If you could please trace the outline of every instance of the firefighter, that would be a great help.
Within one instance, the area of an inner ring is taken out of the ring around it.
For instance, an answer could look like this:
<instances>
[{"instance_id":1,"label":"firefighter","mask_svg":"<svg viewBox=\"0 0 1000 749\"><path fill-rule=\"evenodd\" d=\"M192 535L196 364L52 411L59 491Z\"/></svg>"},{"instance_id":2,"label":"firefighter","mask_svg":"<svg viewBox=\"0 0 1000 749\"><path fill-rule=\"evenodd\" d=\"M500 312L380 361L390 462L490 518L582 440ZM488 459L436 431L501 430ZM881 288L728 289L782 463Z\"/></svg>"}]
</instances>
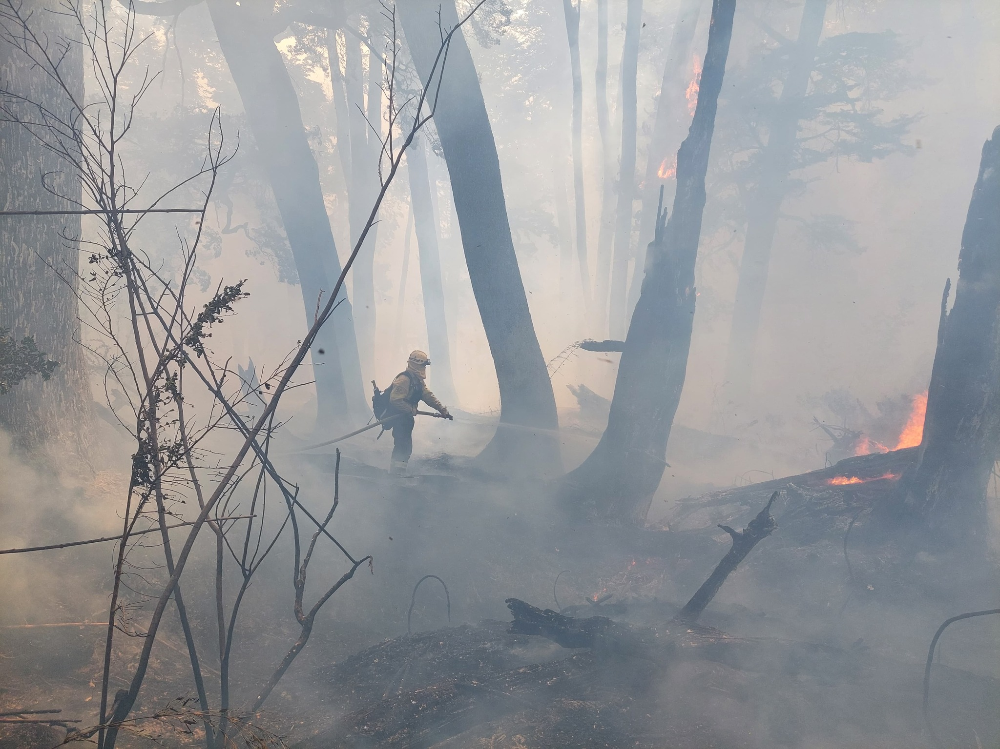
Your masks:
<instances>
[{"instance_id":1,"label":"firefighter","mask_svg":"<svg viewBox=\"0 0 1000 749\"><path fill-rule=\"evenodd\" d=\"M431 363L426 353L415 349L409 356L406 370L397 375L391 386L389 408L389 415L404 414L394 419L392 429L394 443L389 474L405 476L408 462L412 452L412 436L418 404L422 401L436 410L445 418L453 419L448 410L426 386L426 367Z\"/></svg>"}]
</instances>

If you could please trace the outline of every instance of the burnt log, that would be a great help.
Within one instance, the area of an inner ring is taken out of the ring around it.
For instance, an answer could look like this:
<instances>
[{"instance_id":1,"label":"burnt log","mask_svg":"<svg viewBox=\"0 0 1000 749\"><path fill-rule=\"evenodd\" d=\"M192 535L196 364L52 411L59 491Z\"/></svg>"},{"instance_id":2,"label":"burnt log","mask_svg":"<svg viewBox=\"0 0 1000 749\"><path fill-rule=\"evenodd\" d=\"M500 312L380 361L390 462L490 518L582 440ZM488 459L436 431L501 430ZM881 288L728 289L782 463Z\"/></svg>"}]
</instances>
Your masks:
<instances>
[{"instance_id":1,"label":"burnt log","mask_svg":"<svg viewBox=\"0 0 1000 749\"><path fill-rule=\"evenodd\" d=\"M758 543L771 534L776 527L776 523L770 513L770 508L780 492L774 491L767 504L742 532L738 532L726 525L718 525L732 537L732 546L709 577L676 616L675 621L694 623L716 595L728 577Z\"/></svg>"}]
</instances>

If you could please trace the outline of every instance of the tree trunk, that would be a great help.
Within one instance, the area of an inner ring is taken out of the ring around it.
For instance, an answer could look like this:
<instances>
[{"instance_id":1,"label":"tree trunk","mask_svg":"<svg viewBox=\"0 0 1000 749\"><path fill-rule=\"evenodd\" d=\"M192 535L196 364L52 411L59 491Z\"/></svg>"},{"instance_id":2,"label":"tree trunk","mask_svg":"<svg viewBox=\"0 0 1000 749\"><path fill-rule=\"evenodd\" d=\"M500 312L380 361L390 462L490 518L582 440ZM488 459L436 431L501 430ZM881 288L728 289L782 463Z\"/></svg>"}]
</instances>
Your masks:
<instances>
[{"instance_id":1,"label":"tree trunk","mask_svg":"<svg viewBox=\"0 0 1000 749\"><path fill-rule=\"evenodd\" d=\"M320 185L317 163L309 147L294 87L268 29L255 18L250 8L219 0L209 0L209 8L221 47L243 103L292 250L298 272L307 324L312 322L321 290L329 293L341 269ZM352 423L369 413L364 393L352 312L346 293L342 293L342 305L317 337L312 353L318 403L317 424Z\"/></svg>"},{"instance_id":2,"label":"tree trunk","mask_svg":"<svg viewBox=\"0 0 1000 749\"><path fill-rule=\"evenodd\" d=\"M667 59L664 66L653 129L647 149L647 160L643 185L638 242L632 279L629 289L626 316L629 317L637 302L642 281L646 255L645 247L653 239L659 188L665 180L659 177L661 167L670 155L671 145L679 139L683 128L689 121L685 98L684 73L691 55L691 49L703 0L685 0L678 11ZM672 168L668 162L666 169Z\"/></svg>"},{"instance_id":3,"label":"tree trunk","mask_svg":"<svg viewBox=\"0 0 1000 749\"><path fill-rule=\"evenodd\" d=\"M574 8L572 0L563 0L565 20L569 47L573 89L572 98L572 143L576 221L576 239L578 260L582 287L582 296L585 308L589 308L591 295L591 286L588 264L586 216L582 145L582 78L579 43L579 31L581 7L580 0Z\"/></svg>"},{"instance_id":4,"label":"tree trunk","mask_svg":"<svg viewBox=\"0 0 1000 749\"><path fill-rule=\"evenodd\" d=\"M553 202L559 240L560 256L560 292L564 300L571 297L571 280L573 276L573 241L571 213L564 176L565 159L560 155L558 146L553 144L552 149L553 171Z\"/></svg>"},{"instance_id":5,"label":"tree trunk","mask_svg":"<svg viewBox=\"0 0 1000 749\"><path fill-rule=\"evenodd\" d=\"M469 275L495 365L501 400L499 429L480 457L491 467L527 474L550 474L560 469L555 399L530 314L509 227L496 146L474 63L461 31L452 38L435 118L450 176ZM427 81L439 46L438 7L446 29L458 23L453 1L413 0L396 6L420 79Z\"/></svg>"},{"instance_id":6,"label":"tree trunk","mask_svg":"<svg viewBox=\"0 0 1000 749\"><path fill-rule=\"evenodd\" d=\"M407 163L412 204L418 244L420 274L428 341L429 355L433 362L432 376L435 393L447 404L455 404L457 399L452 372L442 276L436 217L432 203L425 148L423 141L420 137L414 139L407 151Z\"/></svg>"},{"instance_id":7,"label":"tree trunk","mask_svg":"<svg viewBox=\"0 0 1000 749\"><path fill-rule=\"evenodd\" d=\"M823 26L827 0L806 0L801 21L798 39L790 57L788 73L769 128L768 142L761 155L760 179L748 202L748 223L735 301L728 351L726 378L729 400L745 406L751 394L753 363L767 281L769 260L781 206L787 190L787 180L796 146L798 125Z\"/></svg>"},{"instance_id":8,"label":"tree trunk","mask_svg":"<svg viewBox=\"0 0 1000 749\"><path fill-rule=\"evenodd\" d=\"M642 0L628 0L620 80L621 84L622 122L613 263L611 277L609 323L610 337L617 338L623 336L626 329L626 303L628 264L630 256L635 179L637 124L637 73L642 11Z\"/></svg>"},{"instance_id":9,"label":"tree trunk","mask_svg":"<svg viewBox=\"0 0 1000 749\"><path fill-rule=\"evenodd\" d=\"M378 161L381 144L372 127L381 132L381 91L379 87L381 63L373 53L369 53L368 103L366 108L360 42L349 36L346 40L346 81L347 105L349 113L352 173L348 194L349 221L352 244L356 243L368 219L371 207L378 192ZM377 223L369 232L353 267L353 279L352 288L359 350L362 372L369 376L374 374L375 319L376 305L374 290L374 258L377 236Z\"/></svg>"},{"instance_id":10,"label":"tree trunk","mask_svg":"<svg viewBox=\"0 0 1000 749\"><path fill-rule=\"evenodd\" d=\"M80 237L80 216L0 216L0 328L8 328L15 341L30 335L40 351L59 364L48 382L37 376L24 380L0 398L0 423L23 447L34 447L46 441L57 442L78 456L86 457L93 398L82 348L78 343L80 332L76 291L79 245L62 237ZM42 175L52 190L77 202L83 196L79 175L39 143L24 127L5 121L0 126L0 207L4 210L71 210L78 207L56 197L42 186ZM0 40L0 76L6 84L32 102L62 116L72 117L66 98L57 85L12 46ZM76 40L79 30L58 11L57 3L34 0L22 10L32 12L31 26L54 45L65 39L74 40L60 68L78 101L83 101L83 51Z\"/></svg>"},{"instance_id":11,"label":"tree trunk","mask_svg":"<svg viewBox=\"0 0 1000 749\"><path fill-rule=\"evenodd\" d=\"M695 307L694 273L706 196L705 180L719 97L731 40L735 0L714 0L709 37L697 106L690 130L677 155L677 190L669 222L658 226L638 303L632 317L620 363L608 424L597 447L581 466L567 475L558 486L560 498L589 515L618 522L642 524L663 472L667 442L685 378Z\"/></svg>"},{"instance_id":12,"label":"tree trunk","mask_svg":"<svg viewBox=\"0 0 1000 749\"><path fill-rule=\"evenodd\" d=\"M608 0L597 0L598 33L597 38L597 59L595 75L598 126L601 139L603 171L602 178L602 202L598 237L597 260L591 313L587 319L592 328L592 335L602 335L608 324L608 309L614 229L615 185L615 162L607 96Z\"/></svg>"},{"instance_id":13,"label":"tree trunk","mask_svg":"<svg viewBox=\"0 0 1000 749\"><path fill-rule=\"evenodd\" d=\"M946 313L947 287L942 305L942 315L928 395L927 408L918 466L906 479L909 505L923 515L930 535L943 547L965 544L985 548L988 533L986 492L993 467L1000 454L1000 254L1000 126L983 148L981 164L964 228L959 259L959 277L952 312Z\"/></svg>"},{"instance_id":14,"label":"tree trunk","mask_svg":"<svg viewBox=\"0 0 1000 749\"><path fill-rule=\"evenodd\" d=\"M345 80L340 68L340 59L337 38L337 29L327 29L326 41L330 71L332 95L336 119L337 151L348 192L348 201L350 201L350 188L353 178L353 172L351 158L351 140L349 106L347 102Z\"/></svg>"}]
</instances>

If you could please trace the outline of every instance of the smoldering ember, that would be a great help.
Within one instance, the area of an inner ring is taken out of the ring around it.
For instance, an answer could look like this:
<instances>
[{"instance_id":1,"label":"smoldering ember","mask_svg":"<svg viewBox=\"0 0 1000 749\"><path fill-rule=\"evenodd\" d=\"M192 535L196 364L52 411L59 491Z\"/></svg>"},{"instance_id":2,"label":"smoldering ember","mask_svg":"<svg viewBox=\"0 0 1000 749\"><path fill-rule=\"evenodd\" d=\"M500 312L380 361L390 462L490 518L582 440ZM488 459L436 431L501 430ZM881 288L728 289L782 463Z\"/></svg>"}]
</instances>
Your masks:
<instances>
[{"instance_id":1,"label":"smoldering ember","mask_svg":"<svg viewBox=\"0 0 1000 749\"><path fill-rule=\"evenodd\" d=\"M968 0L0 0L0 749L205 747L235 749L647 747L651 749L1000 748L1000 2Z\"/></svg>"}]
</instances>

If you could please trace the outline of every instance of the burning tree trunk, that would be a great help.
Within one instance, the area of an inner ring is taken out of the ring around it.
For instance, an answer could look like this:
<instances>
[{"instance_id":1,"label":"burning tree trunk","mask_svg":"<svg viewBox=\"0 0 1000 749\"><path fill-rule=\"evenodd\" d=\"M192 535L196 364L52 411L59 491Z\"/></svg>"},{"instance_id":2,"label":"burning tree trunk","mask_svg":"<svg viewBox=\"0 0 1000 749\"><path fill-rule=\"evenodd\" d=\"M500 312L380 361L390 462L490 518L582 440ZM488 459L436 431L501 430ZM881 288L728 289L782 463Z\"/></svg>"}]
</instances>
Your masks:
<instances>
[{"instance_id":1,"label":"burning tree trunk","mask_svg":"<svg viewBox=\"0 0 1000 749\"><path fill-rule=\"evenodd\" d=\"M929 529L943 546L985 541L987 525L985 495L992 469L1000 453L1000 267L1000 126L983 148L981 164L964 228L959 259L959 277L952 312L946 312L948 286L943 301L937 348L933 365L919 463L907 480L908 504L923 515Z\"/></svg>"},{"instance_id":2,"label":"burning tree trunk","mask_svg":"<svg viewBox=\"0 0 1000 749\"><path fill-rule=\"evenodd\" d=\"M669 222L658 227L640 297L630 325L620 363L608 425L593 453L560 483L560 496L587 513L619 522L643 523L653 494L663 474L667 442L685 378L695 307L694 272L706 196L705 181L717 107L732 35L735 0L714 0L709 37L697 105L690 131L677 154L677 192Z\"/></svg>"},{"instance_id":3,"label":"burning tree trunk","mask_svg":"<svg viewBox=\"0 0 1000 749\"><path fill-rule=\"evenodd\" d=\"M579 43L579 32L581 5L580 0L575 7L572 0L563 0L564 11L570 57L573 90L572 95L572 145L574 180L574 191L576 218L575 222L577 250L580 272L584 305L589 308L591 293L587 254L587 235L582 144L582 79Z\"/></svg>"},{"instance_id":4,"label":"burning tree trunk","mask_svg":"<svg viewBox=\"0 0 1000 749\"><path fill-rule=\"evenodd\" d=\"M269 28L258 20L252 8L218 0L210 0L209 8L222 49L246 111L282 220L298 271L307 322L312 322L321 291L328 293L341 269L323 197L316 161L308 145L297 97ZM352 314L347 295L343 292L341 307L321 332L312 353L315 369L319 423L344 422L367 414ZM134 3L139 11L156 13L157 3Z\"/></svg>"},{"instance_id":5,"label":"burning tree trunk","mask_svg":"<svg viewBox=\"0 0 1000 749\"><path fill-rule=\"evenodd\" d=\"M740 404L746 404L752 383L752 367L767 281L769 259L782 203L787 191L787 179L796 147L797 133L802 107L823 28L827 0L806 0L801 21L798 39L791 53L788 71L777 106L770 124L768 142L761 156L760 178L747 208L748 221L730 334L726 378L731 399Z\"/></svg>"},{"instance_id":6,"label":"burning tree trunk","mask_svg":"<svg viewBox=\"0 0 1000 749\"><path fill-rule=\"evenodd\" d=\"M626 303L628 264L631 244L633 207L635 188L636 144L637 128L637 71L642 11L642 0L628 0L621 68L622 126L613 261L611 277L609 327L611 337L619 337L624 334L626 327Z\"/></svg>"},{"instance_id":7,"label":"burning tree trunk","mask_svg":"<svg viewBox=\"0 0 1000 749\"><path fill-rule=\"evenodd\" d=\"M447 73L443 78L435 121L450 174L469 275L496 368L501 400L499 429L481 456L496 467L548 474L558 469L560 460L555 430L558 426L554 395L535 332L516 258L507 213L496 146L472 56L461 33L454 34L447 57ZM446 30L458 23L454 2L439 3L434 0L412 0L396 7L416 68L425 81L440 43L439 15Z\"/></svg>"},{"instance_id":8,"label":"burning tree trunk","mask_svg":"<svg viewBox=\"0 0 1000 749\"><path fill-rule=\"evenodd\" d=\"M683 74L691 57L691 49L703 0L684 0L678 12L666 62L664 66L653 129L647 149L647 160L643 185L638 242L633 276L629 289L626 316L630 314L638 299L645 262L645 247L653 238L655 226L658 187L668 178L670 147L689 118L682 86Z\"/></svg>"},{"instance_id":9,"label":"burning tree trunk","mask_svg":"<svg viewBox=\"0 0 1000 749\"><path fill-rule=\"evenodd\" d=\"M450 359L450 353L436 218L432 202L425 148L422 139L416 138L407 151L407 162L411 197L418 244L421 283L430 357L434 360L433 372L435 389L445 403L456 403L456 398Z\"/></svg>"},{"instance_id":10,"label":"burning tree trunk","mask_svg":"<svg viewBox=\"0 0 1000 749\"><path fill-rule=\"evenodd\" d=\"M80 328L77 317L76 280L79 247L68 238L80 237L80 216L0 216L0 327L16 342L29 335L38 349L58 364L48 382L38 377L26 378L0 399L0 424L25 446L33 446L49 439L67 443L75 454L86 448L79 438L88 430L92 398L82 350L78 342ZM0 115L0 205L3 210L75 210L82 193L79 177L22 125ZM8 30L5 22L0 34L0 78L4 87L58 116L70 116L65 95L55 83L6 38ZM35 27L57 39L77 36L52 2L27 2L25 10L32 9ZM83 57L80 45L72 43L61 65L64 77L83 98ZM2 108L19 107L16 102L2 102Z\"/></svg>"}]
</instances>

